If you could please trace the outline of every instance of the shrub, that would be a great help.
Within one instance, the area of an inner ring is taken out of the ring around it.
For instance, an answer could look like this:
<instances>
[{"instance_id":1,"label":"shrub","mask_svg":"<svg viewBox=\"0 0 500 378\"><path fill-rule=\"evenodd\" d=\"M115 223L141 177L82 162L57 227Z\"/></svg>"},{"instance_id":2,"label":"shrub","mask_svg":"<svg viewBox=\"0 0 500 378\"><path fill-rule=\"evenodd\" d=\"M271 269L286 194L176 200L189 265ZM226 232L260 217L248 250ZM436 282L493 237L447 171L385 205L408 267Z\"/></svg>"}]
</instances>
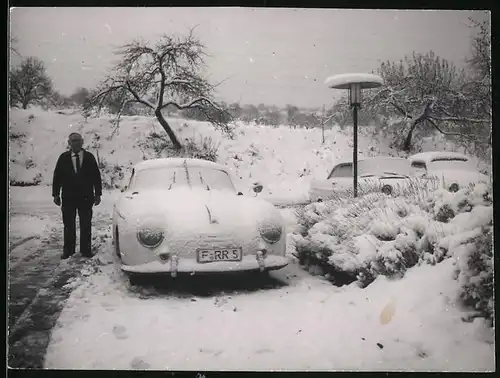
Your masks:
<instances>
[{"instance_id":1,"label":"shrub","mask_svg":"<svg viewBox=\"0 0 500 378\"><path fill-rule=\"evenodd\" d=\"M358 198L336 198L320 203L314 203L298 208L296 213L301 229L301 235L297 237L296 245L299 261L304 265L319 265L335 283L347 284L357 280L362 287L369 285L379 274L394 278L401 278L408 268L422 263L435 264L455 254L455 247L467 241L457 237L468 231L475 230L491 223L492 209L490 198L486 195L491 189L479 185L452 193L442 189L434 189L424 186L415 185L400 191L398 196L389 196L381 193L375 188L369 188ZM338 279L340 271L343 275Z\"/></svg>"},{"instance_id":2,"label":"shrub","mask_svg":"<svg viewBox=\"0 0 500 378\"><path fill-rule=\"evenodd\" d=\"M122 187L122 181L125 177L125 173L123 168L119 165L115 164L109 164L104 158L100 158L98 165L101 172L102 184L103 189L116 189Z\"/></svg>"},{"instance_id":3,"label":"shrub","mask_svg":"<svg viewBox=\"0 0 500 378\"><path fill-rule=\"evenodd\" d=\"M36 166L36 164L33 159L29 158L27 160L26 158L25 165L26 169L28 169L32 168Z\"/></svg>"},{"instance_id":4,"label":"shrub","mask_svg":"<svg viewBox=\"0 0 500 378\"><path fill-rule=\"evenodd\" d=\"M220 143L216 144L211 137L200 137L200 143L196 144L194 136L189 139L185 139L185 142L181 156L191 157L194 158L208 160L216 163L218 156L218 150L220 146Z\"/></svg>"},{"instance_id":5,"label":"shrub","mask_svg":"<svg viewBox=\"0 0 500 378\"><path fill-rule=\"evenodd\" d=\"M9 181L10 186L19 186L23 187L30 186L39 186L42 181L42 175L41 173L37 173L32 180L22 180L10 179L10 183Z\"/></svg>"},{"instance_id":6,"label":"shrub","mask_svg":"<svg viewBox=\"0 0 500 378\"><path fill-rule=\"evenodd\" d=\"M9 138L12 140L22 140L26 138L27 136L27 134L22 132L16 132L12 131L11 133L10 131Z\"/></svg>"},{"instance_id":7,"label":"shrub","mask_svg":"<svg viewBox=\"0 0 500 378\"><path fill-rule=\"evenodd\" d=\"M147 136L145 141L140 142L140 146L146 151L148 150L153 151L154 155L146 158L175 157L184 157L208 160L213 162L217 161L220 144L216 144L211 137L200 137L199 143L196 142L195 136L185 139L183 147L180 151L175 149L167 135L159 134L155 132L152 132Z\"/></svg>"},{"instance_id":8,"label":"shrub","mask_svg":"<svg viewBox=\"0 0 500 378\"><path fill-rule=\"evenodd\" d=\"M463 304L474 309L477 315L489 319L493 318L494 305L493 288L493 243L492 226L488 227L483 227L479 233L466 244L462 245L457 255L457 277L461 288L459 297Z\"/></svg>"}]
</instances>

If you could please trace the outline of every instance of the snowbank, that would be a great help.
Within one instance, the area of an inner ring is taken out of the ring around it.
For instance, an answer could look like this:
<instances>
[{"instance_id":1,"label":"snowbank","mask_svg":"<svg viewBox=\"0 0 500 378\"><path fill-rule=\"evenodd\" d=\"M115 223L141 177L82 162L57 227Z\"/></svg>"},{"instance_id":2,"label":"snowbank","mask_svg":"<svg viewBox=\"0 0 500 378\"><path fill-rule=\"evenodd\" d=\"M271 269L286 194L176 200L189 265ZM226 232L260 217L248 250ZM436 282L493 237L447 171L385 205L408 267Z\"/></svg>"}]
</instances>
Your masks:
<instances>
[{"instance_id":1,"label":"snowbank","mask_svg":"<svg viewBox=\"0 0 500 378\"><path fill-rule=\"evenodd\" d=\"M282 126L274 128L260 125L237 124L234 140L228 139L207 123L172 118L167 120L182 142L190 144L189 140L194 140L200 148L218 148L217 161L229 168L240 191L246 194L254 195L251 189L254 182L262 183L264 190L258 195L277 203L300 203L307 200L309 185L312 177L325 177L334 164L352 157L352 135L337 128L325 131L326 144L321 145L321 129L293 129ZM73 131L80 132L84 138L84 147L91 151L100 161L105 183L111 187L120 187L127 183L132 165L145 159L168 155L168 151L158 152L164 147L163 130L154 118L141 116L122 117L119 129L114 132L113 118L107 116L85 119L77 113L48 111L34 108L28 110L11 109L10 118L10 181L50 184L54 167L59 154L65 150L67 137ZM374 142L367 132L361 128L359 140L360 157L389 153L389 149L385 144Z\"/></svg>"}]
</instances>

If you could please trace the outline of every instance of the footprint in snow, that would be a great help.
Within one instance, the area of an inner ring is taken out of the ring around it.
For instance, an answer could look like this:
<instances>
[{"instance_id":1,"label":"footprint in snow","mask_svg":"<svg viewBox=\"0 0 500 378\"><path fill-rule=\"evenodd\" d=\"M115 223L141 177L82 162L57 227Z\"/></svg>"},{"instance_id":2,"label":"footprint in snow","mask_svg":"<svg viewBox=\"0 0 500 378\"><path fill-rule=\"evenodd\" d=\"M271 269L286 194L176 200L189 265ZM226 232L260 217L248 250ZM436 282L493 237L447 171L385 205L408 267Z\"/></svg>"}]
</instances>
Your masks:
<instances>
[{"instance_id":1,"label":"footprint in snow","mask_svg":"<svg viewBox=\"0 0 500 378\"><path fill-rule=\"evenodd\" d=\"M150 365L141 358L137 357L136 357L131 361L130 365L132 369L140 370L144 370L150 368Z\"/></svg>"},{"instance_id":2,"label":"footprint in snow","mask_svg":"<svg viewBox=\"0 0 500 378\"><path fill-rule=\"evenodd\" d=\"M127 331L125 327L120 325L115 325L113 328L113 332L114 336L118 339L127 339L128 337L127 333L126 335L126 331Z\"/></svg>"},{"instance_id":3,"label":"footprint in snow","mask_svg":"<svg viewBox=\"0 0 500 378\"><path fill-rule=\"evenodd\" d=\"M105 310L109 312L115 311L115 310L114 306L106 302L103 302L102 305Z\"/></svg>"}]
</instances>

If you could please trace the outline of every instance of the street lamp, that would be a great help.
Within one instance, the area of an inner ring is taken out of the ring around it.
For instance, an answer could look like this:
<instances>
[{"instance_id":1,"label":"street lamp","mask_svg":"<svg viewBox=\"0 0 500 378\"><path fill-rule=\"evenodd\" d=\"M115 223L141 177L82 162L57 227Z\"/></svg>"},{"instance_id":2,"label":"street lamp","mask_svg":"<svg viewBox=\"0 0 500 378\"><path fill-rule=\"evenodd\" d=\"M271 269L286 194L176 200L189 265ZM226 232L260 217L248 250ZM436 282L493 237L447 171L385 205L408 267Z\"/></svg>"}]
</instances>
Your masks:
<instances>
[{"instance_id":1,"label":"street lamp","mask_svg":"<svg viewBox=\"0 0 500 378\"><path fill-rule=\"evenodd\" d=\"M358 110L361 106L362 96L362 89L369 89L378 87L382 85L383 81L380 76L372 74L344 74L332 76L326 79L325 84L329 87L335 89L349 89L349 103L353 110L353 121L354 125L353 136L353 179L354 197L357 197L357 191L358 171L357 167L358 133L357 127L358 119Z\"/></svg>"}]
</instances>

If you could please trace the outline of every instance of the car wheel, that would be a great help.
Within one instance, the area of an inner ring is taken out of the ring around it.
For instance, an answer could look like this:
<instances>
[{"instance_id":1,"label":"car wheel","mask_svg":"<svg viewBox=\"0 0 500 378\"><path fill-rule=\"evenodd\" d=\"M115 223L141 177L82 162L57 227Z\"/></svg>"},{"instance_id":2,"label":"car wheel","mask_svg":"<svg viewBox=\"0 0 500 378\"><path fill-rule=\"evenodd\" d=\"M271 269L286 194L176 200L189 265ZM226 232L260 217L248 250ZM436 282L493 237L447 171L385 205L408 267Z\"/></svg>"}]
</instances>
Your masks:
<instances>
[{"instance_id":1,"label":"car wheel","mask_svg":"<svg viewBox=\"0 0 500 378\"><path fill-rule=\"evenodd\" d=\"M392 194L392 187L389 185L384 185L381 190L384 194L388 195Z\"/></svg>"},{"instance_id":2,"label":"car wheel","mask_svg":"<svg viewBox=\"0 0 500 378\"><path fill-rule=\"evenodd\" d=\"M457 192L459 189L459 187L457 183L454 183L450 185L449 190L451 192Z\"/></svg>"}]
</instances>

